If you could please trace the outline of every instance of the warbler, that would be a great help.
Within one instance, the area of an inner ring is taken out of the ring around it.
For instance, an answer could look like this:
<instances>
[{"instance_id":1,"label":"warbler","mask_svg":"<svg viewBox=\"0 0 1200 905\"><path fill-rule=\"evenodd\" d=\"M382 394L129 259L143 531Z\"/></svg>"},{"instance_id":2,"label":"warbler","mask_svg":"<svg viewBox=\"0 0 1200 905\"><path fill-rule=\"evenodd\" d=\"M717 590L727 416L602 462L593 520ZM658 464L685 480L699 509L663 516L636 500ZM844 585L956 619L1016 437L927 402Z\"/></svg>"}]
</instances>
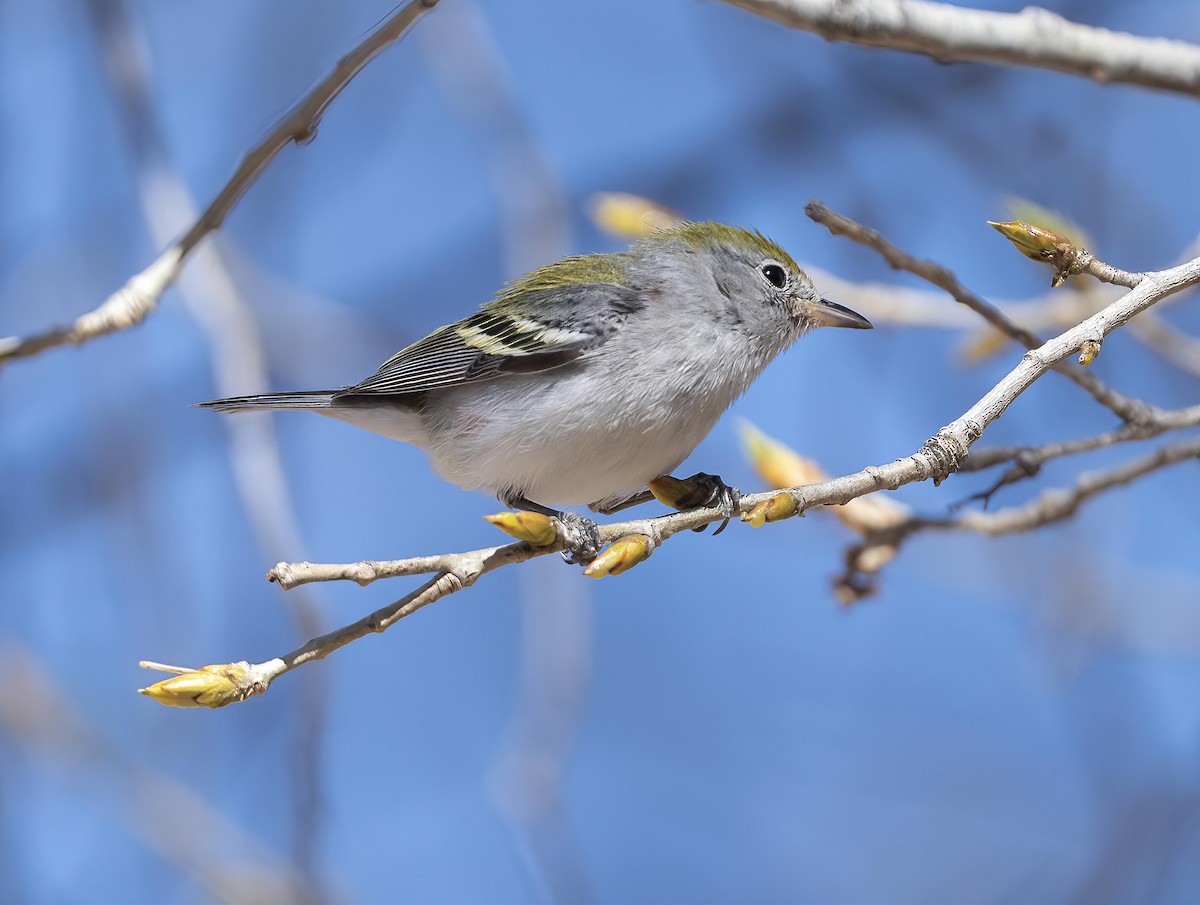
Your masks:
<instances>
[{"instance_id":1,"label":"warbler","mask_svg":"<svg viewBox=\"0 0 1200 905\"><path fill-rule=\"evenodd\" d=\"M713 222L683 224L639 239L625 252L568 257L534 271L506 286L476 313L437 330L395 354L363 382L338 389L225 398L201 404L225 412L308 409L425 449L440 475L463 488L488 491L508 506L558 517L577 561L587 561L599 546L595 522L557 507L583 505L605 515L645 498L647 483L676 469L766 366L804 333L819 326L871 328L869 320L820 296L809 278L784 249L760 233ZM689 480L700 489L692 504L736 506L736 493L714 476L699 474Z\"/></svg>"}]
</instances>

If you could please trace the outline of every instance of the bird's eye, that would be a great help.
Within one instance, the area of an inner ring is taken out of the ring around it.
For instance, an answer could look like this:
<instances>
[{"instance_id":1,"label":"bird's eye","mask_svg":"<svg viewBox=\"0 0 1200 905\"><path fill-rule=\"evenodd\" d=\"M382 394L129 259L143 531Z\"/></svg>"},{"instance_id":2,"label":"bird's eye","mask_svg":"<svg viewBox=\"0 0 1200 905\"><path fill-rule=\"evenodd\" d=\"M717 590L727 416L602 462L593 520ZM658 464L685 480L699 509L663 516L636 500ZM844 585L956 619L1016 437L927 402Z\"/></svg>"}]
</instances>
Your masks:
<instances>
[{"instance_id":1,"label":"bird's eye","mask_svg":"<svg viewBox=\"0 0 1200 905\"><path fill-rule=\"evenodd\" d=\"M783 268L777 264L771 263L762 265L761 270L762 274L772 285L778 289L782 289L786 285L787 277Z\"/></svg>"}]
</instances>

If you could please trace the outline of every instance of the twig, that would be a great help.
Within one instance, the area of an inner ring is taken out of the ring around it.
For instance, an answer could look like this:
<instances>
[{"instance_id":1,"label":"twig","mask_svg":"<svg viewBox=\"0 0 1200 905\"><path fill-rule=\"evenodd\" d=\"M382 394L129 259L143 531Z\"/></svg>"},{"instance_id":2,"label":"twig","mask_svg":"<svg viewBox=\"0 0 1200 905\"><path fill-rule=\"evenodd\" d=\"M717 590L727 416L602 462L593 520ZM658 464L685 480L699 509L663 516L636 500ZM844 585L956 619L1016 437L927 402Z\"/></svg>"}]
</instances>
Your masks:
<instances>
[{"instance_id":1,"label":"twig","mask_svg":"<svg viewBox=\"0 0 1200 905\"><path fill-rule=\"evenodd\" d=\"M111 796L122 805L101 810L118 831L125 832L197 885L205 901L230 903L265 902L301 903L311 901L308 879L262 837L263 821L242 826L174 774L190 772L178 767L204 755L204 744L173 759L160 750L150 763L165 761L164 768L148 765L132 754L126 737L115 742L111 736L121 732L96 712L94 722L78 711L77 704L90 698L76 686L59 687L44 662L32 651L8 639L0 641L0 739L7 749L25 750L40 772L49 769L59 771L81 790L93 785L104 800Z\"/></svg>"},{"instance_id":2,"label":"twig","mask_svg":"<svg viewBox=\"0 0 1200 905\"><path fill-rule=\"evenodd\" d=\"M990 536L1027 532L1071 518L1084 502L1108 490L1128 484L1149 473L1183 462L1200 458L1200 436L1162 446L1149 454L1107 470L1081 474L1072 487L1046 490L1024 505L1005 508L991 513L974 510L947 517L912 516L886 528L866 533L862 541L851 546L845 555L845 571L834 582L840 601L847 605L875 593L879 569L892 559L905 541L921 531L968 531ZM886 551L886 556L878 556L878 551Z\"/></svg>"},{"instance_id":3,"label":"twig","mask_svg":"<svg viewBox=\"0 0 1200 905\"><path fill-rule=\"evenodd\" d=\"M425 12L434 7L439 0L410 0L384 20L336 64L335 68L285 114L269 134L243 157L235 173L181 239L166 249L151 265L135 276L94 310L78 318L73 324L29 336L0 338L0 366L11 359L30 356L61 345L76 344L140 323L157 305L164 291L175 282L187 257L205 236L217 229L277 154L289 143L306 144L314 138L324 112L346 86L376 55L400 38Z\"/></svg>"},{"instance_id":4,"label":"twig","mask_svg":"<svg viewBox=\"0 0 1200 905\"><path fill-rule=\"evenodd\" d=\"M725 0L730 3L787 26L816 33L826 39L923 54L941 62L989 62L1055 70L1105 83L1126 83L1200 98L1200 47L1183 41L1144 37L1078 24L1039 7L1028 7L1017 13L993 12L919 0Z\"/></svg>"},{"instance_id":5,"label":"twig","mask_svg":"<svg viewBox=\"0 0 1200 905\"><path fill-rule=\"evenodd\" d=\"M1019 460L1036 461L1039 465L1052 459L1096 450L1121 443L1152 438L1166 432L1200 425L1200 405L1177 410L1160 411L1140 424L1125 424L1110 432L1074 440L1052 443L1037 447L1022 446L981 448L972 450L968 458L960 467L961 472L981 471L1009 461Z\"/></svg>"},{"instance_id":6,"label":"twig","mask_svg":"<svg viewBox=\"0 0 1200 905\"><path fill-rule=\"evenodd\" d=\"M962 513L951 519L920 520L919 526L937 529L962 529L992 536L1028 531L1069 518L1082 503L1106 490L1127 484L1151 472L1192 459L1200 458L1200 437L1164 445L1147 455L1107 470L1082 474L1072 488L1065 490L1047 490L1026 504L988 513L975 510Z\"/></svg>"},{"instance_id":7,"label":"twig","mask_svg":"<svg viewBox=\"0 0 1200 905\"><path fill-rule=\"evenodd\" d=\"M975 312L1001 332L1032 351L1042 344L1040 338L1014 322L988 302L967 289L949 269L932 261L919 259L898 248L875 231L831 210L820 202L812 201L806 207L806 214L836 235L842 235L879 252L893 268L907 271L941 288L957 301ZM1078 385L1096 400L1127 422L1142 422L1158 411L1143 401L1126 396L1109 387L1084 368L1065 361L1056 366L1056 370ZM1108 276L1125 273L1096 261L1089 253L1086 265L1081 265L1080 273L1086 266Z\"/></svg>"}]
</instances>

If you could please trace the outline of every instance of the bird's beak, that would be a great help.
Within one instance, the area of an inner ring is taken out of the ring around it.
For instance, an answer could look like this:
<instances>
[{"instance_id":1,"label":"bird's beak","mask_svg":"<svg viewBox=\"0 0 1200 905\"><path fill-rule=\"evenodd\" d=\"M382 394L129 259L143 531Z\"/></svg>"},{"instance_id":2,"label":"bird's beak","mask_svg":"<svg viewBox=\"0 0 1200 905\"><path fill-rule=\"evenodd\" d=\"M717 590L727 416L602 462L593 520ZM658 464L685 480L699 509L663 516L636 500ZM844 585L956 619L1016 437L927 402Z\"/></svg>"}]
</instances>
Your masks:
<instances>
[{"instance_id":1,"label":"bird's beak","mask_svg":"<svg viewBox=\"0 0 1200 905\"><path fill-rule=\"evenodd\" d=\"M817 300L805 303L805 315L823 326L852 328L859 329L872 329L873 325L865 317L846 307L819 296Z\"/></svg>"}]
</instances>

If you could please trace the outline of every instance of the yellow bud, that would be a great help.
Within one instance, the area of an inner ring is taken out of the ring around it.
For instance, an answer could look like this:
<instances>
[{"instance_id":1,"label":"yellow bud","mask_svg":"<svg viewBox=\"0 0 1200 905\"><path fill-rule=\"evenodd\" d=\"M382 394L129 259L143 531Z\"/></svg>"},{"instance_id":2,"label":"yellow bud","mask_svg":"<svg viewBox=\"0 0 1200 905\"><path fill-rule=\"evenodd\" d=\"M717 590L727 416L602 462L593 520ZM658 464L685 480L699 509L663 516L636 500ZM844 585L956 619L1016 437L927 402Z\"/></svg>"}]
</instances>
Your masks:
<instances>
[{"instance_id":1,"label":"yellow bud","mask_svg":"<svg viewBox=\"0 0 1200 905\"><path fill-rule=\"evenodd\" d=\"M1058 287L1070 274L1070 269L1078 257L1078 250L1070 239L1052 230L1039 227L1021 220L1016 220L1001 223L986 221L1009 240L1024 255L1034 260L1048 263L1056 269L1052 280L1052 287Z\"/></svg>"},{"instance_id":2,"label":"yellow bud","mask_svg":"<svg viewBox=\"0 0 1200 905\"><path fill-rule=\"evenodd\" d=\"M697 488L692 482L667 475L662 475L649 482L647 486L650 491L657 500L665 505L678 510L684 510L694 508L696 504L689 499L689 495L693 494Z\"/></svg>"},{"instance_id":3,"label":"yellow bud","mask_svg":"<svg viewBox=\"0 0 1200 905\"><path fill-rule=\"evenodd\" d=\"M609 548L598 555L584 571L585 576L596 578L622 574L648 558L653 550L653 541L645 535L635 534L622 537L613 543Z\"/></svg>"},{"instance_id":4,"label":"yellow bud","mask_svg":"<svg viewBox=\"0 0 1200 905\"><path fill-rule=\"evenodd\" d=\"M630 239L642 237L679 225L684 221L680 215L650 200L635 195L623 193L597 193L591 197L590 210L593 221L600 229L616 237Z\"/></svg>"},{"instance_id":5,"label":"yellow bud","mask_svg":"<svg viewBox=\"0 0 1200 905\"><path fill-rule=\"evenodd\" d=\"M773 486L782 488L814 484L828 480L828 476L816 462L799 455L785 445L771 438L748 423L742 425L743 440L752 463L763 479ZM860 532L896 526L909 516L910 510L903 504L891 499L872 495L851 500L844 505L831 507L830 511L849 527ZM755 528L769 522L783 520L799 513L792 494L779 494L756 506L742 517Z\"/></svg>"},{"instance_id":6,"label":"yellow bud","mask_svg":"<svg viewBox=\"0 0 1200 905\"><path fill-rule=\"evenodd\" d=\"M484 516L485 520L491 523L510 536L536 546L549 546L555 543L558 536L551 517L538 513L520 511L516 512L505 512Z\"/></svg>"},{"instance_id":7,"label":"yellow bud","mask_svg":"<svg viewBox=\"0 0 1200 905\"><path fill-rule=\"evenodd\" d=\"M245 699L251 692L246 682L250 666L245 660L233 663L209 665L196 670L186 670L175 667L165 667L166 671L177 671L177 675L138 690L143 694L166 706L219 708ZM142 663L153 668L164 668L155 664Z\"/></svg>"},{"instance_id":8,"label":"yellow bud","mask_svg":"<svg viewBox=\"0 0 1200 905\"><path fill-rule=\"evenodd\" d=\"M1089 366L1097 357L1101 350L1101 343L1096 340L1085 340L1081 345L1078 359L1078 363L1083 366Z\"/></svg>"},{"instance_id":9,"label":"yellow bud","mask_svg":"<svg viewBox=\"0 0 1200 905\"><path fill-rule=\"evenodd\" d=\"M781 492L758 504L747 513L742 515L742 519L755 527L762 527L765 523L783 520L791 517L797 514L798 508L795 498L789 493Z\"/></svg>"},{"instance_id":10,"label":"yellow bud","mask_svg":"<svg viewBox=\"0 0 1200 905\"><path fill-rule=\"evenodd\" d=\"M1054 253L1061 243L1070 243L1066 238L1054 232L1020 220L1004 222L986 221L1003 235L1023 254L1035 260L1044 260Z\"/></svg>"},{"instance_id":11,"label":"yellow bud","mask_svg":"<svg viewBox=\"0 0 1200 905\"><path fill-rule=\"evenodd\" d=\"M964 342L959 345L958 354L961 361L966 364L976 364L992 357L1006 349L1010 337L991 326L986 326L966 337Z\"/></svg>"},{"instance_id":12,"label":"yellow bud","mask_svg":"<svg viewBox=\"0 0 1200 905\"><path fill-rule=\"evenodd\" d=\"M828 476L815 461L801 456L787 446L773 439L748 422L742 422L742 438L748 457L761 478L771 487L782 488L805 485L827 480Z\"/></svg>"},{"instance_id":13,"label":"yellow bud","mask_svg":"<svg viewBox=\"0 0 1200 905\"><path fill-rule=\"evenodd\" d=\"M1018 220L1040 224L1042 229L1052 231L1067 239L1077 247L1087 247L1091 245L1091 240L1079 224L1073 221L1060 212L1023 198L1013 196L1006 199L1005 206L1013 220Z\"/></svg>"}]
</instances>

